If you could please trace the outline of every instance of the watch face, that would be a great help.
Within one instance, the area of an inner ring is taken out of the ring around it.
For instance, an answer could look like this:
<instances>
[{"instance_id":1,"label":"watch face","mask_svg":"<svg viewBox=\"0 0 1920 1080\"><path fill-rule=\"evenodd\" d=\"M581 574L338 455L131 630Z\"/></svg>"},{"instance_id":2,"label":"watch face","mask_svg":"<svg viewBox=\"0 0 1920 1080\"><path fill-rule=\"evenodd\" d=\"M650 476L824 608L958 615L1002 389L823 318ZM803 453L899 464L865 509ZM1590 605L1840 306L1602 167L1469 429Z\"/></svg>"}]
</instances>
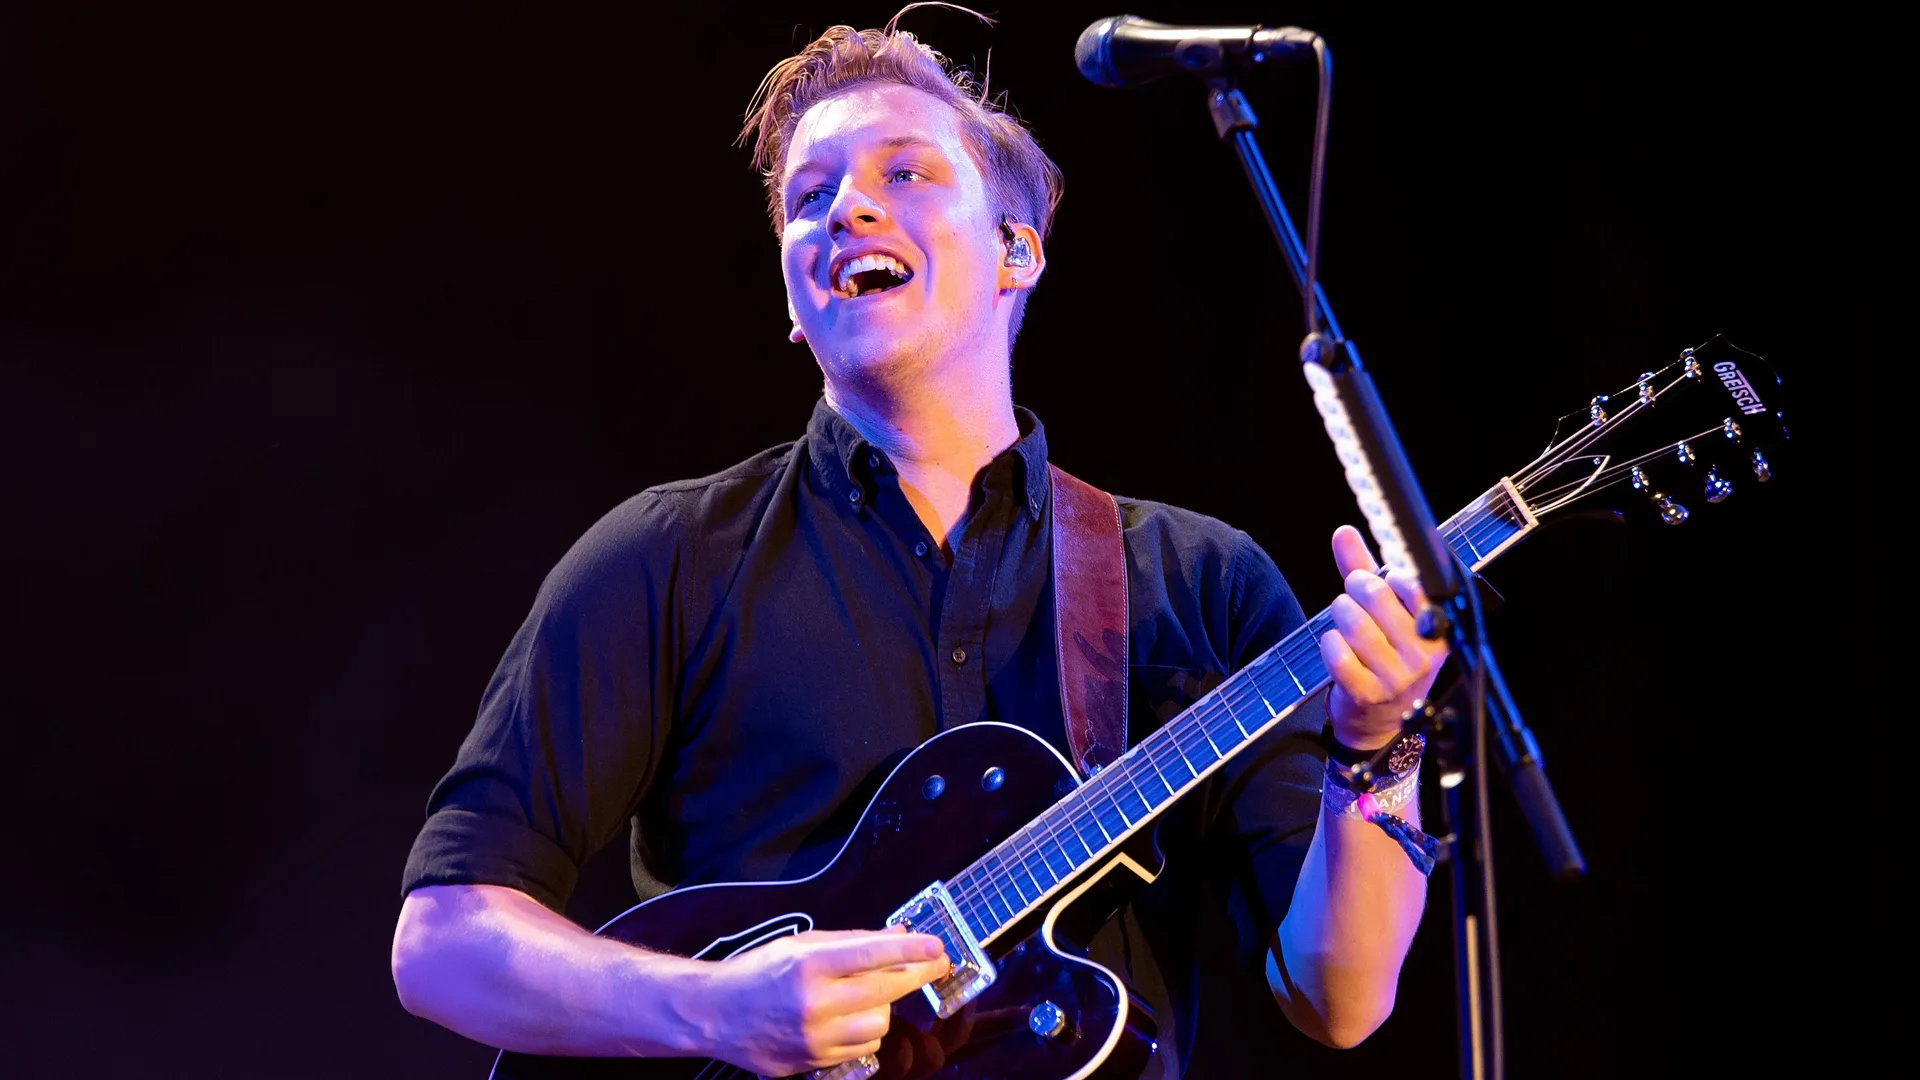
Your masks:
<instances>
[{"instance_id":1,"label":"watch face","mask_svg":"<svg viewBox=\"0 0 1920 1080\"><path fill-rule=\"evenodd\" d=\"M1415 733L1404 737L1394 746L1387 759L1387 771L1394 774L1402 773L1418 766L1423 753L1425 744L1424 734Z\"/></svg>"}]
</instances>

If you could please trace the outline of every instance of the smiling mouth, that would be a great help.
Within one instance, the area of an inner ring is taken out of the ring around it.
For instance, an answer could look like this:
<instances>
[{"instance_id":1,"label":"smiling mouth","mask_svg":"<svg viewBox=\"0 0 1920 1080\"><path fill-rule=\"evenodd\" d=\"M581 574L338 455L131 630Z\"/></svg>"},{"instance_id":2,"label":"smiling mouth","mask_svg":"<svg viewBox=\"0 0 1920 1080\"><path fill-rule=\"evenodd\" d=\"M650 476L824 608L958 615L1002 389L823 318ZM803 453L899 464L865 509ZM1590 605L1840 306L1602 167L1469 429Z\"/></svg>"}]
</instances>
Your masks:
<instances>
[{"instance_id":1,"label":"smiling mouth","mask_svg":"<svg viewBox=\"0 0 1920 1080\"><path fill-rule=\"evenodd\" d=\"M845 299L854 299L878 294L901 286L912 280L914 272L892 256L871 253L849 260L835 272L834 292Z\"/></svg>"}]
</instances>

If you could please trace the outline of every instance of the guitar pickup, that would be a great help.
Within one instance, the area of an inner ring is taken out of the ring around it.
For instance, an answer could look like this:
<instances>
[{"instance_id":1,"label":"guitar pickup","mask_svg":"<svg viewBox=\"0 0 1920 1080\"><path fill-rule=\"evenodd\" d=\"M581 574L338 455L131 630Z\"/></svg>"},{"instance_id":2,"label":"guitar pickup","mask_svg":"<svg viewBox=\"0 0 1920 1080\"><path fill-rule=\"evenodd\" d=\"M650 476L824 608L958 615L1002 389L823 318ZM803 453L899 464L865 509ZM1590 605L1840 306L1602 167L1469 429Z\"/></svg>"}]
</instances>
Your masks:
<instances>
[{"instance_id":1,"label":"guitar pickup","mask_svg":"<svg viewBox=\"0 0 1920 1080\"><path fill-rule=\"evenodd\" d=\"M887 918L886 924L932 935L943 941L953 971L944 979L926 985L921 989L936 1015L942 1019L950 1017L992 984L997 977L997 970L954 903L943 882L935 882Z\"/></svg>"}]
</instances>

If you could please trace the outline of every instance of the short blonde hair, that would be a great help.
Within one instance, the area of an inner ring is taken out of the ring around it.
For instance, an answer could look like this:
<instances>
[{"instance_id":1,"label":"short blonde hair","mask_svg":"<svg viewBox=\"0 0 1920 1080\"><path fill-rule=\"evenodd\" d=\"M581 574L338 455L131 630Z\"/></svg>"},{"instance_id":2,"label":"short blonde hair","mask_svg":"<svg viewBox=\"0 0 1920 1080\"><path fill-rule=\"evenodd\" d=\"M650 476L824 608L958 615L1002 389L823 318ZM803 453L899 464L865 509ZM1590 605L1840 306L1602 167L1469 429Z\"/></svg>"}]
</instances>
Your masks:
<instances>
[{"instance_id":1,"label":"short blonde hair","mask_svg":"<svg viewBox=\"0 0 1920 1080\"><path fill-rule=\"evenodd\" d=\"M770 220L777 235L786 226L781 180L793 134L801 118L814 105L852 87L875 82L894 83L919 89L952 106L961 117L961 130L985 182L993 213L1030 225L1045 239L1065 186L1062 175L1025 126L988 97L984 83L977 88L970 72L897 27L899 17L920 4L909 4L882 29L858 30L843 25L831 27L797 54L777 64L764 77L749 106L738 144L751 145L754 164L763 174ZM1028 293L1020 293L1015 302L1010 330L1017 335Z\"/></svg>"}]
</instances>

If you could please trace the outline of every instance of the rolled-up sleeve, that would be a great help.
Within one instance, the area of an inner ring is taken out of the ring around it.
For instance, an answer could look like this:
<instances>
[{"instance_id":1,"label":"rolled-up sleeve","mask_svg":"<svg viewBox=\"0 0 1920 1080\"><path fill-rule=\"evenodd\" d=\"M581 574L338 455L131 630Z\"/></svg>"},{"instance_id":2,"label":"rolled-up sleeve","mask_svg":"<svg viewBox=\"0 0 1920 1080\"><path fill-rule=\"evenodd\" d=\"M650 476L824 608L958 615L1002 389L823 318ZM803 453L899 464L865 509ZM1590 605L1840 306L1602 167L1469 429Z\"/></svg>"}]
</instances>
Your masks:
<instances>
[{"instance_id":1,"label":"rolled-up sleeve","mask_svg":"<svg viewBox=\"0 0 1920 1080\"><path fill-rule=\"evenodd\" d=\"M668 740L681 635L675 585L683 552L672 502L650 491L627 501L591 528L550 573L489 683L475 721L450 770L435 787L406 865L402 893L431 884L495 884L520 889L555 911L563 907L586 857L622 832L657 770Z\"/></svg>"}]
</instances>

